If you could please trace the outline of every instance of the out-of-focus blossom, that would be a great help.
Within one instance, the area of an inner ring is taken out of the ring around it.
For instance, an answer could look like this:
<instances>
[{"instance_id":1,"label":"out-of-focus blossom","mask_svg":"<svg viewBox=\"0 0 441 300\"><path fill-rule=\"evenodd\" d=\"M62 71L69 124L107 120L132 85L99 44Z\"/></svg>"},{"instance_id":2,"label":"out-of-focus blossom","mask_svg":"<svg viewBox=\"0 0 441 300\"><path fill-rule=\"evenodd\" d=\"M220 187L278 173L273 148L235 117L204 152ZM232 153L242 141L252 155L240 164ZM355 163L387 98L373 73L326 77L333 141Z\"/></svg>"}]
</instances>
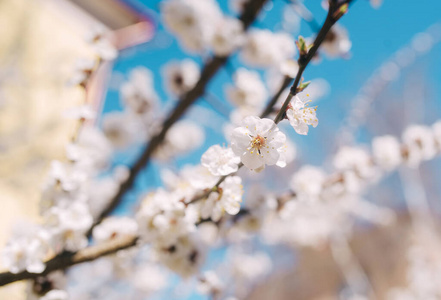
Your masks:
<instances>
[{"instance_id":1,"label":"out-of-focus blossom","mask_svg":"<svg viewBox=\"0 0 441 300\"><path fill-rule=\"evenodd\" d=\"M294 41L291 36L285 33L274 33L268 30L256 30L249 32L241 53L241 56L245 63L251 66L262 67L269 67L277 65L286 60L294 57L296 50Z\"/></svg>"},{"instance_id":2,"label":"out-of-focus blossom","mask_svg":"<svg viewBox=\"0 0 441 300\"><path fill-rule=\"evenodd\" d=\"M404 155L404 161L411 167L417 167L422 161L431 159L435 156L436 152L436 145L434 137L433 132L430 127L425 126L421 125L411 125L403 132L402 137L403 142L405 146Z\"/></svg>"},{"instance_id":3,"label":"out-of-focus blossom","mask_svg":"<svg viewBox=\"0 0 441 300\"><path fill-rule=\"evenodd\" d=\"M167 64L164 68L164 75L167 88L176 96L180 97L194 87L199 79L200 75L200 70L198 65L194 61L189 59L186 59L179 62L172 62Z\"/></svg>"},{"instance_id":4,"label":"out-of-focus blossom","mask_svg":"<svg viewBox=\"0 0 441 300\"><path fill-rule=\"evenodd\" d=\"M347 30L343 27L338 24L335 24L328 33L325 39L320 46L320 50L324 52L329 58L343 57L347 56L352 46L352 43L349 38Z\"/></svg>"},{"instance_id":5,"label":"out-of-focus blossom","mask_svg":"<svg viewBox=\"0 0 441 300\"><path fill-rule=\"evenodd\" d=\"M222 56L227 56L243 43L244 40L243 27L242 23L237 19L235 18L224 17L217 25L216 30L212 38L211 42L211 46L215 55Z\"/></svg>"},{"instance_id":6,"label":"out-of-focus blossom","mask_svg":"<svg viewBox=\"0 0 441 300\"><path fill-rule=\"evenodd\" d=\"M393 136L388 135L386 136L376 137L372 142L372 151L374 159L377 165L386 170L390 171L396 168L400 164L402 160L401 149L398 139Z\"/></svg>"},{"instance_id":7,"label":"out-of-focus blossom","mask_svg":"<svg viewBox=\"0 0 441 300\"><path fill-rule=\"evenodd\" d=\"M228 100L239 107L261 108L264 104L267 99L267 92L265 87L258 73L254 71L250 71L244 68L238 69L234 75L234 85L227 87L226 92Z\"/></svg>"},{"instance_id":8,"label":"out-of-focus blossom","mask_svg":"<svg viewBox=\"0 0 441 300\"><path fill-rule=\"evenodd\" d=\"M126 217L109 217L105 219L98 225L93 229L93 238L99 243L105 242L117 238L127 236L136 236L137 232L137 223L133 219Z\"/></svg>"},{"instance_id":9,"label":"out-of-focus blossom","mask_svg":"<svg viewBox=\"0 0 441 300\"><path fill-rule=\"evenodd\" d=\"M240 162L240 158L234 154L231 148L224 148L218 145L214 145L207 150L201 157L201 164L209 169L212 174L216 176L221 176L228 175L238 170L238 165Z\"/></svg>"}]
</instances>

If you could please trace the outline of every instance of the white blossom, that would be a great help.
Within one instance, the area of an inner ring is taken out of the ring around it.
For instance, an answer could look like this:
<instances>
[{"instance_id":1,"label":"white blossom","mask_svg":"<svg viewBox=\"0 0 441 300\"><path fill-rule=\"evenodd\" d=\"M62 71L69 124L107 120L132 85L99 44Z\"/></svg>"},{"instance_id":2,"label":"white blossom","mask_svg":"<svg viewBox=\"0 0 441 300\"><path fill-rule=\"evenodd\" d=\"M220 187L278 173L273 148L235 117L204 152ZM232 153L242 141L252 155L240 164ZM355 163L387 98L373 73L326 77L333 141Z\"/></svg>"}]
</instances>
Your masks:
<instances>
[{"instance_id":1,"label":"white blossom","mask_svg":"<svg viewBox=\"0 0 441 300\"><path fill-rule=\"evenodd\" d=\"M244 68L241 68L236 71L233 78L234 80L234 85L227 87L226 92L229 101L239 107L261 108L264 104L267 99L267 91L258 73L254 71L250 71Z\"/></svg>"},{"instance_id":2,"label":"white blossom","mask_svg":"<svg viewBox=\"0 0 441 300\"><path fill-rule=\"evenodd\" d=\"M201 164L207 168L208 168L211 173L216 176L223 176L228 175L237 171L238 169L238 165L240 162L240 157L236 156L231 148L224 148L218 145L214 145L209 148L201 157Z\"/></svg>"},{"instance_id":3,"label":"white blossom","mask_svg":"<svg viewBox=\"0 0 441 300\"><path fill-rule=\"evenodd\" d=\"M309 125L316 127L318 124L318 120L316 116L316 108L308 107L309 100L302 100L299 96L295 95L289 104L287 108L286 115L291 125L297 133L303 135L307 135L309 129Z\"/></svg>"},{"instance_id":4,"label":"white blossom","mask_svg":"<svg viewBox=\"0 0 441 300\"><path fill-rule=\"evenodd\" d=\"M215 272L212 271L208 271L198 278L198 283L196 289L197 287L198 292L204 295L210 295L208 296L217 295L223 290L224 286L223 282L220 279Z\"/></svg>"},{"instance_id":5,"label":"white blossom","mask_svg":"<svg viewBox=\"0 0 441 300\"><path fill-rule=\"evenodd\" d=\"M282 32L274 33L269 30L258 30L256 29L248 33L246 41L241 52L241 56L245 63L251 66L262 67L268 67L279 64L287 59L294 57L296 50L294 41L290 35Z\"/></svg>"},{"instance_id":6,"label":"white blossom","mask_svg":"<svg viewBox=\"0 0 441 300\"><path fill-rule=\"evenodd\" d=\"M313 201L317 200L321 193L323 189L323 185L325 181L326 177L325 173L322 169L313 166L305 165L294 174L291 180L290 186L295 193L299 200Z\"/></svg>"},{"instance_id":7,"label":"white blossom","mask_svg":"<svg viewBox=\"0 0 441 300\"><path fill-rule=\"evenodd\" d=\"M427 160L432 159L436 154L437 150L433 132L430 127L425 126L421 125L411 125L406 128L402 135L402 139L405 146L405 161L409 166L414 167L418 166L422 160Z\"/></svg>"},{"instance_id":8,"label":"white blossom","mask_svg":"<svg viewBox=\"0 0 441 300\"><path fill-rule=\"evenodd\" d=\"M67 292L63 290L59 290L55 289L48 292L42 297L38 300L68 300L69 298L69 296Z\"/></svg>"},{"instance_id":9,"label":"white blossom","mask_svg":"<svg viewBox=\"0 0 441 300\"><path fill-rule=\"evenodd\" d=\"M145 118L151 118L159 104L159 97L154 89L153 76L152 72L148 69L143 67L138 67L130 71L129 80L122 85L120 91L123 104L136 115L142 116Z\"/></svg>"},{"instance_id":10,"label":"white blossom","mask_svg":"<svg viewBox=\"0 0 441 300\"><path fill-rule=\"evenodd\" d=\"M105 219L98 225L93 229L92 235L95 241L99 243L108 241L112 239L127 236L136 236L137 232L137 225L136 221L130 218L126 217L109 217Z\"/></svg>"},{"instance_id":11,"label":"white blossom","mask_svg":"<svg viewBox=\"0 0 441 300\"><path fill-rule=\"evenodd\" d=\"M148 195L142 201L141 207L137 213L136 218L141 238L146 241L154 241L159 242L164 245L170 245L176 242L180 237L185 236L194 231L197 218L197 214L195 210L192 206L187 207L182 201L180 193L173 193L160 189L155 192Z\"/></svg>"},{"instance_id":12,"label":"white blossom","mask_svg":"<svg viewBox=\"0 0 441 300\"><path fill-rule=\"evenodd\" d=\"M134 115L129 112L112 112L104 115L102 123L102 129L104 133L107 138L115 148L120 149L126 148L132 144L136 142L140 142L146 140L148 137L147 129L148 130L142 120L138 118Z\"/></svg>"},{"instance_id":13,"label":"white blossom","mask_svg":"<svg viewBox=\"0 0 441 300\"><path fill-rule=\"evenodd\" d=\"M248 168L256 171L260 171L267 165L276 165L283 167L286 165L284 156L286 137L272 120L265 118L261 119L255 116L251 116L244 119L241 127L234 129L232 136L231 145L233 152L240 157L243 164Z\"/></svg>"},{"instance_id":14,"label":"white blossom","mask_svg":"<svg viewBox=\"0 0 441 300\"><path fill-rule=\"evenodd\" d=\"M244 39L243 26L242 22L235 18L225 17L217 24L217 26L211 41L211 46L215 55L222 56L226 56L228 55L243 43Z\"/></svg>"},{"instance_id":15,"label":"white blossom","mask_svg":"<svg viewBox=\"0 0 441 300\"><path fill-rule=\"evenodd\" d=\"M200 126L193 122L188 120L183 120L175 123L168 131L165 138L163 143L160 145L155 153L155 156L160 159L165 160L169 159L172 157L185 154L201 146L204 140L205 135L204 132Z\"/></svg>"},{"instance_id":16,"label":"white blossom","mask_svg":"<svg viewBox=\"0 0 441 300\"><path fill-rule=\"evenodd\" d=\"M71 77L69 81L69 84L74 85L81 85L85 86L87 83L94 70L96 64L96 60L92 59L78 59L75 63L73 72Z\"/></svg>"},{"instance_id":17,"label":"white blossom","mask_svg":"<svg viewBox=\"0 0 441 300\"><path fill-rule=\"evenodd\" d=\"M13 236L4 247L2 251L2 263L11 273L18 273L25 270L31 273L40 273L44 271L45 267L44 260L48 254L49 248L49 242L50 236L48 232L42 228L26 224L20 224L20 227L16 226Z\"/></svg>"},{"instance_id":18,"label":"white blossom","mask_svg":"<svg viewBox=\"0 0 441 300\"><path fill-rule=\"evenodd\" d=\"M173 245L167 244L164 245L160 243L156 244L153 249L158 261L178 274L183 278L187 278L195 274L199 269L205 258L205 248L202 248L200 241L193 236L188 235L178 238Z\"/></svg>"},{"instance_id":19,"label":"white blossom","mask_svg":"<svg viewBox=\"0 0 441 300\"><path fill-rule=\"evenodd\" d=\"M236 176L228 176L220 185L216 192L211 192L206 200L201 201L201 217L205 219L210 217L214 222L218 221L223 215L225 211L226 212L231 215L235 215L239 212L240 208L240 203L242 200L242 196L243 192L242 187L242 181L240 177Z\"/></svg>"},{"instance_id":20,"label":"white blossom","mask_svg":"<svg viewBox=\"0 0 441 300\"><path fill-rule=\"evenodd\" d=\"M402 160L400 143L399 143L398 139L393 136L387 135L386 136L376 137L372 142L372 151L373 157L376 163L381 167L386 170L390 171L396 168L400 164Z\"/></svg>"},{"instance_id":21,"label":"white blossom","mask_svg":"<svg viewBox=\"0 0 441 300\"><path fill-rule=\"evenodd\" d=\"M198 65L193 60L185 59L179 62L176 61L166 64L164 68L164 74L166 86L174 95L180 97L194 87L198 81L200 77L200 69Z\"/></svg>"},{"instance_id":22,"label":"white blossom","mask_svg":"<svg viewBox=\"0 0 441 300\"><path fill-rule=\"evenodd\" d=\"M86 234L93 222L93 219L89 211L87 204L76 201L67 208L60 208L54 207L51 209L46 217L46 223L48 228L53 236L52 243L57 252L62 250L73 251L71 252L77 251L88 245Z\"/></svg>"},{"instance_id":23,"label":"white blossom","mask_svg":"<svg viewBox=\"0 0 441 300\"><path fill-rule=\"evenodd\" d=\"M202 52L209 46L214 34L217 25L222 19L222 13L217 2L213 0L200 1L196 0L172 0L164 2L161 8L162 15L166 26L170 31L177 35L179 40L185 48L193 52Z\"/></svg>"},{"instance_id":24,"label":"white blossom","mask_svg":"<svg viewBox=\"0 0 441 300\"><path fill-rule=\"evenodd\" d=\"M338 24L335 24L328 33L325 38L321 45L320 50L324 52L329 58L334 58L340 56L344 57L348 55L352 45L352 43L349 39L348 33L346 29Z\"/></svg>"},{"instance_id":25,"label":"white blossom","mask_svg":"<svg viewBox=\"0 0 441 300\"><path fill-rule=\"evenodd\" d=\"M112 60L116 58L118 54L118 52L114 45L110 41L109 36L109 32L106 32L105 28L98 26L88 33L86 37L86 41L91 45L97 56L104 60Z\"/></svg>"}]
</instances>

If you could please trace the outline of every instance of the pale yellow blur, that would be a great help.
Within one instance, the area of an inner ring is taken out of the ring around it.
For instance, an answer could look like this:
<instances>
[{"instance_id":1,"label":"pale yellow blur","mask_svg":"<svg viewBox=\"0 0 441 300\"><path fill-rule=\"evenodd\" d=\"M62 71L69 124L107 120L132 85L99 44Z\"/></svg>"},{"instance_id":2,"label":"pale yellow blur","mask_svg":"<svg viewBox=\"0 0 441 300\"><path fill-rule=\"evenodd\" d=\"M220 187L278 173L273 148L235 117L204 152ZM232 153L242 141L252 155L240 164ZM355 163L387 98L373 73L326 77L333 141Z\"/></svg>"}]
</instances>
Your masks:
<instances>
[{"instance_id":1,"label":"pale yellow blur","mask_svg":"<svg viewBox=\"0 0 441 300\"><path fill-rule=\"evenodd\" d=\"M90 57L91 53L83 41L83 30L72 20L48 1L4 0L0 2L0 156L0 248L4 245L16 220L38 220L38 202L40 195L40 188L48 168L49 162L53 159L64 159L64 148L75 127L72 121L66 121L62 116L63 111L83 101L83 91L77 87L71 87L67 84L75 59L83 57ZM0 299L24 299L23 283L0 288Z\"/></svg>"}]
</instances>

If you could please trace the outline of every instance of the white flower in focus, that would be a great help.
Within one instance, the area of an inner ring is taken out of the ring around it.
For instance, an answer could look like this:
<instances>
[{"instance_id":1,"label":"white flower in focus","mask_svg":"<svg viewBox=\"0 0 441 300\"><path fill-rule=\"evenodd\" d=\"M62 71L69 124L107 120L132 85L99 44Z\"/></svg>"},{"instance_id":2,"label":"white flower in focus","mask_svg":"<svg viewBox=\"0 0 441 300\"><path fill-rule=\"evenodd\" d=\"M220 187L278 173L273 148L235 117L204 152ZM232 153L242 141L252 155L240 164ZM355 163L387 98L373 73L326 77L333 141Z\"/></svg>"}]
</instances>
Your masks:
<instances>
[{"instance_id":1,"label":"white flower in focus","mask_svg":"<svg viewBox=\"0 0 441 300\"><path fill-rule=\"evenodd\" d=\"M110 41L108 36L109 34L104 28L100 26L93 29L86 37L86 41L91 45L97 56L104 60L112 60L116 58L118 54L118 52L114 45Z\"/></svg>"},{"instance_id":2,"label":"white flower in focus","mask_svg":"<svg viewBox=\"0 0 441 300\"><path fill-rule=\"evenodd\" d=\"M375 162L382 168L386 170L390 171L396 168L400 164L402 160L400 143L399 143L398 139L390 135L385 136L377 137L373 139L372 144L372 152Z\"/></svg>"},{"instance_id":3,"label":"white flower in focus","mask_svg":"<svg viewBox=\"0 0 441 300\"><path fill-rule=\"evenodd\" d=\"M20 228L16 228L12 239L10 239L2 251L2 265L10 271L10 272L15 274L25 270L31 273L40 273L44 271L45 267L44 260L48 254L49 248L49 243L50 235L46 230L22 223Z\"/></svg>"},{"instance_id":4,"label":"white flower in focus","mask_svg":"<svg viewBox=\"0 0 441 300\"><path fill-rule=\"evenodd\" d=\"M247 65L266 68L271 66L278 65L282 62L293 57L296 53L296 49L294 41L290 35L282 32L274 33L269 30L258 30L256 29L247 34L247 38L241 53L242 58Z\"/></svg>"},{"instance_id":5,"label":"white flower in focus","mask_svg":"<svg viewBox=\"0 0 441 300\"><path fill-rule=\"evenodd\" d=\"M211 271L206 271L202 276L198 278L198 283L196 288L198 292L204 295L214 296L219 294L223 291L224 285L215 272Z\"/></svg>"},{"instance_id":6,"label":"white flower in focus","mask_svg":"<svg viewBox=\"0 0 441 300\"><path fill-rule=\"evenodd\" d=\"M318 124L318 120L316 116L316 107L308 107L308 101L301 100L296 94L289 104L287 108L286 115L291 125L297 133L303 135L307 135L309 128L309 124L315 128Z\"/></svg>"},{"instance_id":7,"label":"white flower in focus","mask_svg":"<svg viewBox=\"0 0 441 300\"><path fill-rule=\"evenodd\" d=\"M243 26L242 22L235 18L225 17L218 23L215 33L212 38L211 42L211 46L215 55L220 56L227 56L244 42L244 34Z\"/></svg>"},{"instance_id":8,"label":"white flower in focus","mask_svg":"<svg viewBox=\"0 0 441 300\"><path fill-rule=\"evenodd\" d=\"M231 146L234 153L240 157L243 164L251 170L260 171L267 165L276 165L283 167L286 165L284 156L286 137L284 133L280 132L276 124L271 120L266 118L262 119L254 116L251 116L244 119L241 127L234 129L231 141Z\"/></svg>"},{"instance_id":9,"label":"white flower in focus","mask_svg":"<svg viewBox=\"0 0 441 300\"><path fill-rule=\"evenodd\" d=\"M67 292L63 290L61 290L53 289L46 293L43 297L39 298L39 300L68 300L69 298L69 296Z\"/></svg>"},{"instance_id":10,"label":"white flower in focus","mask_svg":"<svg viewBox=\"0 0 441 300\"><path fill-rule=\"evenodd\" d=\"M208 168L211 173L216 176L223 176L228 175L237 171L238 169L238 165L240 162L240 157L236 156L231 148L224 148L218 145L214 145L207 150L201 157L201 163L204 167Z\"/></svg>"},{"instance_id":11,"label":"white flower in focus","mask_svg":"<svg viewBox=\"0 0 441 300\"><path fill-rule=\"evenodd\" d=\"M348 33L346 29L338 24L335 24L328 33L325 38L321 45L320 49L330 58L335 58L339 56L342 57L347 56L351 48L352 43L349 39Z\"/></svg>"},{"instance_id":12,"label":"white flower in focus","mask_svg":"<svg viewBox=\"0 0 441 300\"><path fill-rule=\"evenodd\" d=\"M93 230L93 236L94 240L100 243L108 241L117 238L127 236L136 236L137 232L137 223L133 219L126 217L109 217L105 219L104 218L103 222L96 226Z\"/></svg>"},{"instance_id":13,"label":"white flower in focus","mask_svg":"<svg viewBox=\"0 0 441 300\"><path fill-rule=\"evenodd\" d=\"M406 147L405 149L404 158L405 161L409 166L414 167L418 166L423 160L430 160L435 156L437 151L436 144L433 132L430 127L425 126L421 125L411 125L403 132L402 137L403 142Z\"/></svg>"},{"instance_id":14,"label":"white flower in focus","mask_svg":"<svg viewBox=\"0 0 441 300\"><path fill-rule=\"evenodd\" d=\"M239 107L261 108L267 99L267 92L264 83L262 82L258 73L254 71L250 71L244 68L239 68L236 72L233 77L234 81L234 86L229 86L226 90L228 100Z\"/></svg>"},{"instance_id":15,"label":"white flower in focus","mask_svg":"<svg viewBox=\"0 0 441 300\"><path fill-rule=\"evenodd\" d=\"M129 80L122 85L120 89L121 96L124 105L128 107L134 114L148 118L152 118L151 117L158 105L159 97L154 89L153 76L152 72L148 69L143 67L138 67L130 71Z\"/></svg>"},{"instance_id":16,"label":"white flower in focus","mask_svg":"<svg viewBox=\"0 0 441 300\"><path fill-rule=\"evenodd\" d=\"M173 94L177 96L181 96L193 88L198 81L200 77L200 69L198 65L193 60L185 59L179 62L172 62L165 65L164 70L164 74L166 86Z\"/></svg>"},{"instance_id":17,"label":"white flower in focus","mask_svg":"<svg viewBox=\"0 0 441 300\"><path fill-rule=\"evenodd\" d=\"M326 175L323 170L317 167L306 165L297 171L292 178L290 186L295 193L298 199L301 200L311 201L318 200L319 195L321 194L326 177Z\"/></svg>"}]
</instances>

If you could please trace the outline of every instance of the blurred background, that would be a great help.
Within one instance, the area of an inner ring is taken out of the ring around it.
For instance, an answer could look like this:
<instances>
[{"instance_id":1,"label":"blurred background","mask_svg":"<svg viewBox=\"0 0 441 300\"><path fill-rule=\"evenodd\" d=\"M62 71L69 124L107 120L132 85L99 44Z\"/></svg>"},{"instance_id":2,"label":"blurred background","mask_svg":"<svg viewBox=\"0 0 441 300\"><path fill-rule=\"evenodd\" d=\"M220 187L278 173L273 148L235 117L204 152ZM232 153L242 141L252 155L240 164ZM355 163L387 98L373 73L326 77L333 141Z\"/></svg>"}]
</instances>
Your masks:
<instances>
[{"instance_id":1,"label":"blurred background","mask_svg":"<svg viewBox=\"0 0 441 300\"><path fill-rule=\"evenodd\" d=\"M65 147L76 125L62 117L64 111L78 105L84 96L82 89L68 84L76 58L94 55L83 38L93 26L102 25L115 33L115 43L121 52L117 60L103 64L94 82L90 98L103 113L121 109L119 89L131 70L140 65L153 70L155 87L165 107L172 105L174 99L165 91L160 69L166 62L190 57L202 65L203 58L186 53L161 23L159 0L33 0L2 0L0 4L0 169L0 246L5 243L14 222L21 219L38 221L38 204L40 189L51 160L63 157ZM340 23L348 29L352 45L350 57L331 60L325 58L309 66L304 74L306 80L319 80L323 94L317 102L319 125L306 136L294 135L293 139L297 147L297 166L306 163L326 166L340 145L353 142L369 144L373 136L388 134L399 136L408 124L431 124L441 117L441 45L441 1L386 0L378 9L373 9L368 0L357 0ZM441 210L440 160L436 159L422 165L419 171L391 175L368 192L367 198L375 203L394 208L401 212L397 223L387 228L360 227L360 233L349 243L382 300L389 288L403 284L406 278L406 248L411 240L409 215L404 204L403 186L419 184L428 200L437 224ZM275 272L251 294L250 299L333 299L341 288L344 275L331 258L330 249L300 249L295 268ZM314 32L306 23L287 9L287 1L273 0L266 7L254 26L276 30L286 30L294 35L312 36ZM222 131L214 120L225 123L224 116L205 103L199 103L185 115L189 118L203 114L202 124L206 129L206 139L201 149L178 159L175 163L177 167L191 162L196 164L208 145L225 142ZM117 214L126 214L134 209L138 193L159 184L157 171L163 165L155 164L141 175L141 182L118 209ZM224 84L232 81L230 74L221 71L208 87L208 91L224 101ZM0 289L0 299L23 299L23 285L16 284ZM303 1L320 25L327 14L319 1ZM134 149L115 157L115 163L131 163L138 152ZM219 2L224 11L228 11L227 0ZM234 56L231 64L237 67L242 63Z\"/></svg>"}]
</instances>

